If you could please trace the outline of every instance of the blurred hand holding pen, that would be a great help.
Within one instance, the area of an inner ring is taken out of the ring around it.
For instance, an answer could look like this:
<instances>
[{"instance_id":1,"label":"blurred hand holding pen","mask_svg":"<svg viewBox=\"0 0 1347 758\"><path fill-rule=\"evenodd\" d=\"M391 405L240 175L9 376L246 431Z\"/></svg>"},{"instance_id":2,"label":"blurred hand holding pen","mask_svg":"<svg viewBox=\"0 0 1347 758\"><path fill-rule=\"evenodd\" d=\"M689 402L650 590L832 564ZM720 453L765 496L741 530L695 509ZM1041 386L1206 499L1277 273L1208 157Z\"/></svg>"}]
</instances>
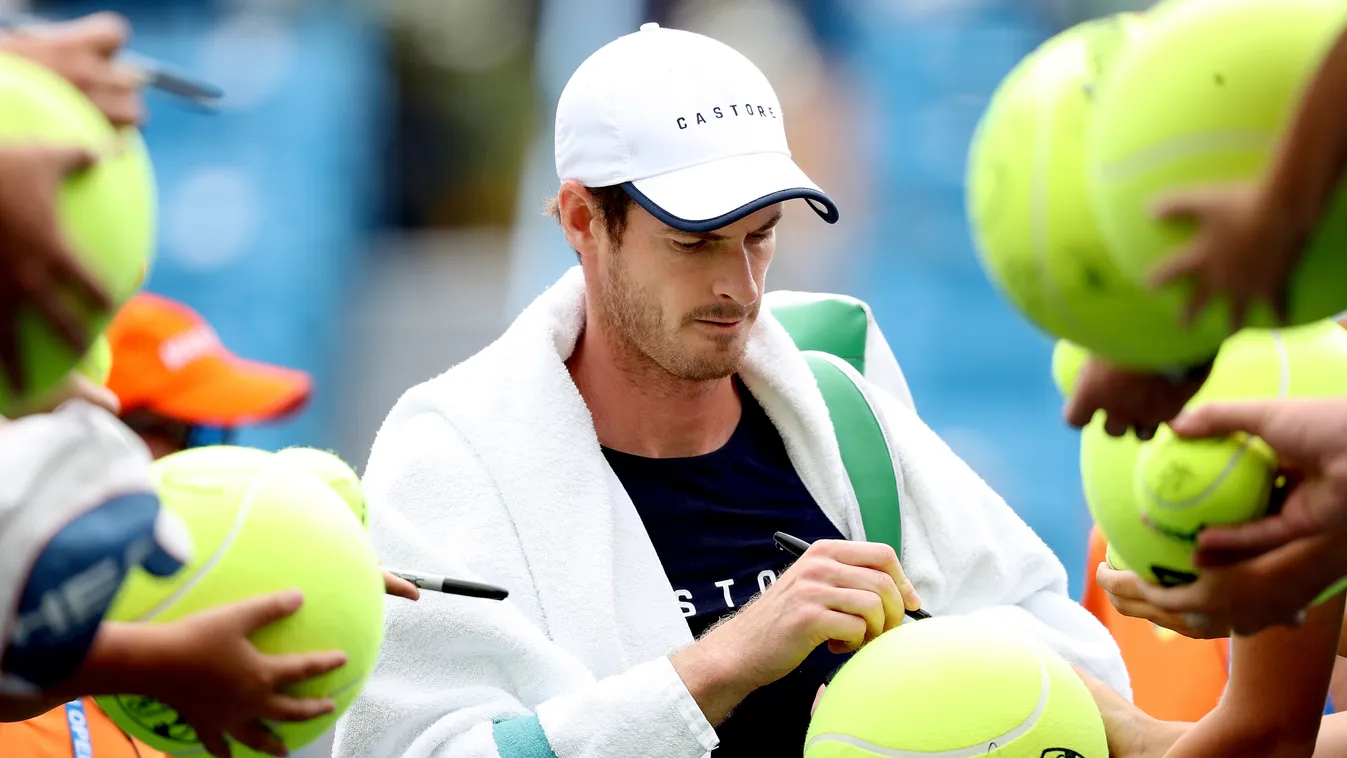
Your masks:
<instances>
[{"instance_id":1,"label":"blurred hand holding pen","mask_svg":"<svg viewBox=\"0 0 1347 758\"><path fill-rule=\"evenodd\" d=\"M128 50L121 50L117 56L117 61L135 71L139 76L144 86L159 90L204 109L214 109L224 94L220 88L210 83L185 73L159 60ZM26 13L0 13L0 31L39 36L62 24Z\"/></svg>"}]
</instances>

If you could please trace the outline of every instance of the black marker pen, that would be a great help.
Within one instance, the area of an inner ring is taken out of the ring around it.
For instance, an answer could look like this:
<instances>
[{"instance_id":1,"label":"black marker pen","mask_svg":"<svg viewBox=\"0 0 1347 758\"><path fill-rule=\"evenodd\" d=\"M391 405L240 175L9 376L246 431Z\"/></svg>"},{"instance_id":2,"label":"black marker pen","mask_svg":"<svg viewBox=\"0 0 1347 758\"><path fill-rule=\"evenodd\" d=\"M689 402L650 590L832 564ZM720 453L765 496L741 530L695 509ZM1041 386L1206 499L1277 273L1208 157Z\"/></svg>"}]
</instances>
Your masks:
<instances>
[{"instance_id":1,"label":"black marker pen","mask_svg":"<svg viewBox=\"0 0 1347 758\"><path fill-rule=\"evenodd\" d=\"M389 573L405 580L421 589L455 595L493 600L505 600L508 596L508 590L491 585L402 570L388 569Z\"/></svg>"}]
</instances>

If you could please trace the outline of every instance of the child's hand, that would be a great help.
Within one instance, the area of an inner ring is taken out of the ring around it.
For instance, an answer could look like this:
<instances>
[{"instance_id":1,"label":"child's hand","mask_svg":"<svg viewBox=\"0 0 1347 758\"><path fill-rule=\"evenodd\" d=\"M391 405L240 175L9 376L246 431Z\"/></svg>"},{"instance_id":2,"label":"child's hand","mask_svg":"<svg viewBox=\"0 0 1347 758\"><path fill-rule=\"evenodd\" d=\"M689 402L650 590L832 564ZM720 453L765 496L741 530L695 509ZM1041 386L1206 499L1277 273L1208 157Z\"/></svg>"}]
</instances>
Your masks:
<instances>
[{"instance_id":1,"label":"child's hand","mask_svg":"<svg viewBox=\"0 0 1347 758\"><path fill-rule=\"evenodd\" d=\"M6 178L0 186L0 373L15 396L25 394L29 387L20 353L19 321L26 310L44 319L66 345L79 355L86 351L94 337L81 326L79 301L103 310L113 305L100 283L80 263L64 237L56 212L59 189L66 178L92 167L97 158L87 150L76 148L15 144L0 149L0 174Z\"/></svg>"},{"instance_id":2,"label":"child's hand","mask_svg":"<svg viewBox=\"0 0 1347 758\"><path fill-rule=\"evenodd\" d=\"M343 652L264 655L251 644L247 636L298 611L303 596L296 590L251 599L213 609L155 629L162 634L162 650L152 673L155 686L148 693L172 707L196 732L199 740L209 753L220 758L231 756L225 735L255 750L279 756L288 754L280 740L264 725L264 721L301 722L333 712L336 704L329 698L301 698L285 694L286 688L340 668L347 660Z\"/></svg>"},{"instance_id":3,"label":"child's hand","mask_svg":"<svg viewBox=\"0 0 1347 758\"><path fill-rule=\"evenodd\" d=\"M1151 717L1103 682L1093 677L1078 667L1074 667L1096 702L1104 722L1110 758L1161 758L1191 725L1186 723L1164 722Z\"/></svg>"},{"instance_id":4,"label":"child's hand","mask_svg":"<svg viewBox=\"0 0 1347 758\"><path fill-rule=\"evenodd\" d=\"M1156 606L1146 598L1146 582L1134 572L1114 569L1104 563L1100 563L1096 572L1096 583L1103 589L1114 608L1122 615L1145 620L1189 638L1198 639L1211 639L1229 637L1228 629L1214 628L1192 624L1182 615L1168 612Z\"/></svg>"},{"instance_id":5,"label":"child's hand","mask_svg":"<svg viewBox=\"0 0 1347 758\"><path fill-rule=\"evenodd\" d=\"M1157 217L1166 220L1190 222L1197 225L1196 233L1185 249L1178 251L1152 274L1152 285L1159 286L1179 280L1189 280L1193 288L1183 316L1189 323L1212 298L1222 296L1228 298L1231 311L1231 332L1242 328L1248 307L1257 300L1268 303L1282 324L1287 320L1289 278L1300 258L1306 239L1276 214L1255 185L1241 184L1197 189L1176 194L1161 202L1156 210Z\"/></svg>"},{"instance_id":6,"label":"child's hand","mask_svg":"<svg viewBox=\"0 0 1347 758\"><path fill-rule=\"evenodd\" d=\"M1177 416L1205 382L1207 372L1196 371L1180 382L1165 376L1122 369L1091 357L1081 372L1076 390L1066 405L1064 413L1067 423L1079 429L1089 424L1098 410L1107 413L1104 428L1110 436L1121 437L1133 428L1140 439L1150 439L1160 424L1168 422Z\"/></svg>"},{"instance_id":7,"label":"child's hand","mask_svg":"<svg viewBox=\"0 0 1347 758\"><path fill-rule=\"evenodd\" d=\"M1162 611L1188 619L1193 626L1205 629L1230 630L1237 635L1252 635L1271 627L1300 625L1306 617L1306 608L1347 573L1347 560L1342 547L1347 538L1347 528L1302 538L1252 558L1227 565L1206 567L1194 583L1168 589L1146 585L1140 588L1143 599Z\"/></svg>"}]
</instances>

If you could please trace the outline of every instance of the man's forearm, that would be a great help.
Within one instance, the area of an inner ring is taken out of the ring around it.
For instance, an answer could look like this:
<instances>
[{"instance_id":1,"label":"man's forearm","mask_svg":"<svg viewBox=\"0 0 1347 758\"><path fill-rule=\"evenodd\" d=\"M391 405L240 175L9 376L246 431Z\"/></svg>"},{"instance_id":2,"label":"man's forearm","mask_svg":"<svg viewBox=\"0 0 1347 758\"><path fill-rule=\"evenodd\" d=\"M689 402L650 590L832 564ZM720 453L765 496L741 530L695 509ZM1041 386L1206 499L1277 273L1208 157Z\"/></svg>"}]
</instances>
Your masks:
<instances>
[{"instance_id":1,"label":"man's forearm","mask_svg":"<svg viewBox=\"0 0 1347 758\"><path fill-rule=\"evenodd\" d=\"M671 663L710 724L717 728L752 690L737 682L733 672L732 663L723 659L721 652L713 645L707 645L704 638L700 641L669 656Z\"/></svg>"},{"instance_id":2,"label":"man's forearm","mask_svg":"<svg viewBox=\"0 0 1347 758\"><path fill-rule=\"evenodd\" d=\"M1265 199L1272 206L1267 210L1293 223L1296 230L1307 236L1316 228L1347 168L1347 74L1347 29L1335 41L1302 95L1294 117L1282 141L1264 185Z\"/></svg>"}]
</instances>

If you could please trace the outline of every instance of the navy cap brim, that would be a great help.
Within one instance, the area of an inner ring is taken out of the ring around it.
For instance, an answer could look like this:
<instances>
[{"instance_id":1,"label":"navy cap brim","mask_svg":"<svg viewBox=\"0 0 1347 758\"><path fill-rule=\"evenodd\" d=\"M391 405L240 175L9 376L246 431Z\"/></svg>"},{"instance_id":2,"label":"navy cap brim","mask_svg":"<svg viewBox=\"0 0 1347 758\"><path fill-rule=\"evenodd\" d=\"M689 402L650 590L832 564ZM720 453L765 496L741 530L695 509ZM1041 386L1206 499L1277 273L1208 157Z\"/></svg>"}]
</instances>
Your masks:
<instances>
[{"instance_id":1,"label":"navy cap brim","mask_svg":"<svg viewBox=\"0 0 1347 758\"><path fill-rule=\"evenodd\" d=\"M786 152L763 152L729 156L635 180L620 185L632 200L663 223L675 229L691 233L704 233L725 227L771 205L794 199L804 199L827 223L836 223L839 217L837 206L793 161Z\"/></svg>"}]
</instances>

